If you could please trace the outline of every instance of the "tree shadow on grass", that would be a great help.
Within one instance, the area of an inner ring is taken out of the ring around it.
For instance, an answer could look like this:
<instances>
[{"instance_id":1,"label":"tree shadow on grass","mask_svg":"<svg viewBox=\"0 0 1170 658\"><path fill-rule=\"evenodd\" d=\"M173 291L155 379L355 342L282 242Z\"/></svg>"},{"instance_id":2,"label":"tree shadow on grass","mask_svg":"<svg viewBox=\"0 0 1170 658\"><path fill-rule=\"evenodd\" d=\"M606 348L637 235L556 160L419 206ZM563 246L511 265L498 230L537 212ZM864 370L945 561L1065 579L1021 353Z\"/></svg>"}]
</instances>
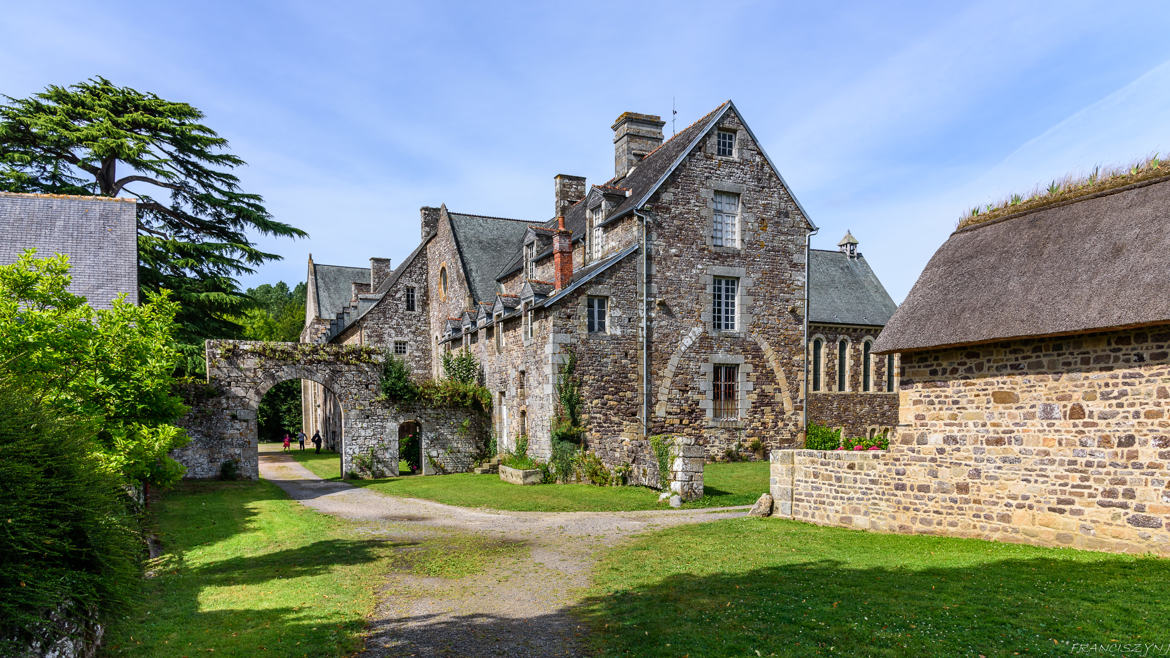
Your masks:
<instances>
[{"instance_id":1,"label":"tree shadow on grass","mask_svg":"<svg viewBox=\"0 0 1170 658\"><path fill-rule=\"evenodd\" d=\"M962 567L922 569L876 568L856 569L835 560L806 561L740 572L700 576L680 573L649 585L623 589L610 595L593 597L550 614L517 618L472 614L427 614L376 621L365 655L508 656L569 655L693 656L816 655L915 656L1075 655L1077 644L1155 643L1170 648L1169 609L1164 593L1170 590L1170 561L1107 555L1092 561L1047 558L1007 560Z\"/></svg>"},{"instance_id":2,"label":"tree shadow on grass","mask_svg":"<svg viewBox=\"0 0 1170 658\"><path fill-rule=\"evenodd\" d=\"M572 612L598 630L596 637L606 654L671 655L689 651L693 655L807 655L838 653L861 655L977 655L1070 653L1074 643L1158 642L1170 647L1170 631L1164 624L1170 613L1164 592L1170 591L1170 561L1105 555L1099 562L1045 558L996 561L968 567L922 569L854 568L835 560L819 560L710 576L675 575L648 586L624 589L610 596L590 598Z\"/></svg>"}]
</instances>

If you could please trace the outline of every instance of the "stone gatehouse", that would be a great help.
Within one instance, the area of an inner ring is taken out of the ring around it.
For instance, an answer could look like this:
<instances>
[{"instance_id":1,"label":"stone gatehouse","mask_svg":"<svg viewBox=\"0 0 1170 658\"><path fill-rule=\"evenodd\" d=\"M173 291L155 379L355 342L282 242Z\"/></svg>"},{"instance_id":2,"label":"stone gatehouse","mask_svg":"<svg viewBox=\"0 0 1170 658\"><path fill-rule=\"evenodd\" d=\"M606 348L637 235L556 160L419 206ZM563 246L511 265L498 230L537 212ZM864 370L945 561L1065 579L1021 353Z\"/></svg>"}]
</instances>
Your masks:
<instances>
[{"instance_id":1,"label":"stone gatehouse","mask_svg":"<svg viewBox=\"0 0 1170 658\"><path fill-rule=\"evenodd\" d=\"M208 341L206 345L207 389L191 401L192 409L180 423L189 431L192 441L172 455L187 468L187 478L211 478L219 476L224 463L234 461L243 477L258 478L257 412L261 398L275 384L289 380L309 381L329 392L338 410L340 473L362 476L398 475L400 439L406 431L419 437L423 474L467 471L486 449L486 420L480 413L464 408L390 404L380 398L380 382L384 355L380 350L358 346L232 341Z\"/></svg>"},{"instance_id":2,"label":"stone gatehouse","mask_svg":"<svg viewBox=\"0 0 1170 658\"><path fill-rule=\"evenodd\" d=\"M588 447L612 466L648 460L647 436L670 433L703 448L710 459L759 443L767 449L802 445L808 402L808 324L815 320L857 335L849 367L874 385L824 393L827 423L855 430L890 425L897 397L884 385L886 361L864 350L894 307L853 243L841 250L844 263L808 256L808 240L815 227L735 105L730 100L667 140L660 117L626 112L611 126L615 153L614 176L590 187L582 176L555 175L552 217L535 221L456 212L442 206L421 208L420 245L393 270L386 259L372 258L368 269L309 263L304 342L362 346L402 357L417 378L436 377L444 352L467 348L480 360L493 401L492 428L503 450L511 449L519 435L527 435L533 456L548 459L555 374L569 349L577 355ZM304 389L307 431L336 432L336 400L322 385L309 382ZM823 265L830 285L810 287L808 268ZM823 303L834 311L818 316L808 310Z\"/></svg>"},{"instance_id":3,"label":"stone gatehouse","mask_svg":"<svg viewBox=\"0 0 1170 658\"><path fill-rule=\"evenodd\" d=\"M1165 254L1170 252L1170 170L1155 165L1153 172L1142 170L1029 204L1028 210L968 219L937 252L874 346L875 353L900 353L899 423L889 452L855 453L780 450L772 455L772 491L782 515L819 523L897 532L945 534L1103 550L1170 555L1170 302Z\"/></svg>"}]
</instances>

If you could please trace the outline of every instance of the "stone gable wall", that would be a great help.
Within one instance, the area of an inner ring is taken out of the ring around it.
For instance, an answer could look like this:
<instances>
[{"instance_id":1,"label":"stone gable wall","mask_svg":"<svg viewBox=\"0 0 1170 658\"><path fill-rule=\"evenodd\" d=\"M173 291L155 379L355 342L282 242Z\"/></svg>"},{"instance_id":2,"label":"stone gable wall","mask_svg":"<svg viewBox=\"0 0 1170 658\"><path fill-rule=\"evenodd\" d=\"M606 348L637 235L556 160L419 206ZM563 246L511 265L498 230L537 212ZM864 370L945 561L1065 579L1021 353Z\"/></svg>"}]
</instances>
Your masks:
<instances>
[{"instance_id":1,"label":"stone gable wall","mask_svg":"<svg viewBox=\"0 0 1170 658\"><path fill-rule=\"evenodd\" d=\"M654 213L651 227L652 323L652 434L667 433L690 437L705 448L709 457L719 457L730 447L745 446L755 438L771 449L795 445L799 439L803 345L804 252L806 223L795 203L735 114L729 114L719 126L737 131L737 158L716 157L714 130L649 201ZM740 363L742 401L739 422L716 422L711 419L711 368L714 363ZM740 276L739 331L714 334L711 328L711 276L733 272ZM720 190L740 193L740 249L711 246L714 191Z\"/></svg>"},{"instance_id":2,"label":"stone gable wall","mask_svg":"<svg viewBox=\"0 0 1170 658\"><path fill-rule=\"evenodd\" d=\"M898 420L898 397L896 392L885 392L887 365L886 355L872 355L871 392L863 391L863 342L875 340L881 327L862 327L818 324L810 323L808 351L809 387L813 384L812 376L813 342L818 337L824 341L822 356L823 379L820 391L810 390L808 398L808 421L827 427L843 429L843 437L871 436L876 433L891 433ZM842 337L848 341L847 369L847 385L845 391L837 391L837 344Z\"/></svg>"},{"instance_id":3,"label":"stone gable wall","mask_svg":"<svg viewBox=\"0 0 1170 658\"><path fill-rule=\"evenodd\" d=\"M427 288L429 292L428 333L427 343L434 346L445 333L448 319L461 317L463 311L471 308L469 288L455 244L449 217L444 212L441 216L435 237L427 244ZM432 350L430 368L433 376L441 376L441 350ZM445 267L447 274L447 292L444 298L440 284L440 272Z\"/></svg>"},{"instance_id":4,"label":"stone gable wall","mask_svg":"<svg viewBox=\"0 0 1170 658\"><path fill-rule=\"evenodd\" d=\"M355 340L362 344L382 350L392 350L396 341L406 341L407 353L403 358L414 377L422 379L430 378L432 365L431 341L427 331L430 325L428 287L428 258L425 252L419 254L406 268L395 283L363 317L345 330L335 341L343 344ZM415 288L415 311L408 311L406 304L406 288L411 286Z\"/></svg>"},{"instance_id":5,"label":"stone gable wall","mask_svg":"<svg viewBox=\"0 0 1170 658\"><path fill-rule=\"evenodd\" d=\"M787 516L826 525L848 526L893 532L942 534L1110 551L1170 553L1170 328L1163 327L1060 338L1012 341L983 346L902 355L898 430L889 452L855 453L780 450L772 455L772 491Z\"/></svg>"}]
</instances>

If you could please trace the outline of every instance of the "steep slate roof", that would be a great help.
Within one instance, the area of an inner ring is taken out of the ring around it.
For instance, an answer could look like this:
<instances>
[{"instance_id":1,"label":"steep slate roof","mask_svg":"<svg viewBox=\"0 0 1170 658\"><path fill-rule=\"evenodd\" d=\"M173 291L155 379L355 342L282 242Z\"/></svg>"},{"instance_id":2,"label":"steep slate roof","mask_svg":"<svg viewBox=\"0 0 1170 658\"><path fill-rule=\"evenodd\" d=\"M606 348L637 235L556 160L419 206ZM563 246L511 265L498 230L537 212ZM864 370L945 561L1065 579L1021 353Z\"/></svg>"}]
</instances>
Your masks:
<instances>
[{"instance_id":1,"label":"steep slate roof","mask_svg":"<svg viewBox=\"0 0 1170 658\"><path fill-rule=\"evenodd\" d=\"M496 274L518 252L527 228L532 222L525 220L509 219L449 212L456 247L459 253L472 296L477 301L492 299L496 293Z\"/></svg>"},{"instance_id":2,"label":"steep slate roof","mask_svg":"<svg viewBox=\"0 0 1170 658\"><path fill-rule=\"evenodd\" d=\"M1166 267L1170 246L1170 177L1129 185L1094 196L1017 213L955 231L937 251L903 303L878 338L875 351L908 351L1019 338L1060 335L1170 322L1170 270Z\"/></svg>"},{"instance_id":3,"label":"steep slate roof","mask_svg":"<svg viewBox=\"0 0 1170 658\"><path fill-rule=\"evenodd\" d=\"M318 318L334 319L337 312L342 311L348 306L352 298L352 283L368 283L370 279L370 272L368 268L314 264L316 283Z\"/></svg>"},{"instance_id":4,"label":"steep slate roof","mask_svg":"<svg viewBox=\"0 0 1170 658\"><path fill-rule=\"evenodd\" d=\"M840 251L809 250L809 322L879 326L886 324L897 307L864 258L859 253L855 259Z\"/></svg>"},{"instance_id":5,"label":"steep slate roof","mask_svg":"<svg viewBox=\"0 0 1170 658\"><path fill-rule=\"evenodd\" d=\"M125 292L130 303L139 303L136 205L134 199L86 196L0 192L0 264L14 263L25 249L37 248L37 258L45 258L57 253L68 254L72 279L68 289L71 293L84 297L93 308L109 309L113 299Z\"/></svg>"}]
</instances>

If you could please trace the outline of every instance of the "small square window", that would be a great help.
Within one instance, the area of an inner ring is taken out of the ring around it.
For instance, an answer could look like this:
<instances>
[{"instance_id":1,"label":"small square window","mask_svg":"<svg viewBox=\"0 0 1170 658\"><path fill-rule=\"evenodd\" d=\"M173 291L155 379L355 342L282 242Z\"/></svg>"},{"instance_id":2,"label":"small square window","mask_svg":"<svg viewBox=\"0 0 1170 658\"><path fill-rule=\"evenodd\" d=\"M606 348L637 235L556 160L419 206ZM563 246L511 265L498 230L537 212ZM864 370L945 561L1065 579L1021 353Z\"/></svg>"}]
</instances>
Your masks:
<instances>
[{"instance_id":1,"label":"small square window","mask_svg":"<svg viewBox=\"0 0 1170 658\"><path fill-rule=\"evenodd\" d=\"M607 297L587 297L587 328L589 333L606 333L607 309Z\"/></svg>"},{"instance_id":2,"label":"small square window","mask_svg":"<svg viewBox=\"0 0 1170 658\"><path fill-rule=\"evenodd\" d=\"M717 131L717 155L723 157L733 157L735 145L735 132L724 130Z\"/></svg>"},{"instance_id":3,"label":"small square window","mask_svg":"<svg viewBox=\"0 0 1170 658\"><path fill-rule=\"evenodd\" d=\"M718 331L736 331L737 327L736 309L738 278L720 277L713 277L713 300L712 314L713 330Z\"/></svg>"},{"instance_id":4,"label":"small square window","mask_svg":"<svg viewBox=\"0 0 1170 658\"><path fill-rule=\"evenodd\" d=\"M407 353L407 341L394 341L393 346L393 354L401 356Z\"/></svg>"},{"instance_id":5,"label":"small square window","mask_svg":"<svg viewBox=\"0 0 1170 658\"><path fill-rule=\"evenodd\" d=\"M406 311L416 311L415 293L415 289L412 285L405 288L405 299Z\"/></svg>"}]
</instances>

